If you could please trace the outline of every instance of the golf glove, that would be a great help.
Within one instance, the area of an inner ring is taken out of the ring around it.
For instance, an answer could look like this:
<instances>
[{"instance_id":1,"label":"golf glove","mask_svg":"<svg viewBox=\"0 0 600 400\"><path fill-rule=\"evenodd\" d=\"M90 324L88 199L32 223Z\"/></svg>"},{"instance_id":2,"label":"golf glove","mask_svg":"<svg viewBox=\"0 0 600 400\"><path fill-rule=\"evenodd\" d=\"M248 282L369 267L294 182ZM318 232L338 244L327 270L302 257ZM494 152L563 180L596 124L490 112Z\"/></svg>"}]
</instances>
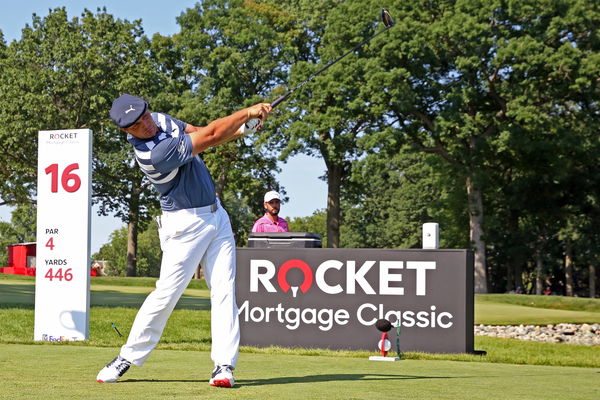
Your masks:
<instances>
[{"instance_id":1,"label":"golf glove","mask_svg":"<svg viewBox=\"0 0 600 400\"><path fill-rule=\"evenodd\" d=\"M251 134L262 128L262 120L258 118L252 118L247 121L243 124L241 128L240 127L241 131L244 135L248 134Z\"/></svg>"}]
</instances>

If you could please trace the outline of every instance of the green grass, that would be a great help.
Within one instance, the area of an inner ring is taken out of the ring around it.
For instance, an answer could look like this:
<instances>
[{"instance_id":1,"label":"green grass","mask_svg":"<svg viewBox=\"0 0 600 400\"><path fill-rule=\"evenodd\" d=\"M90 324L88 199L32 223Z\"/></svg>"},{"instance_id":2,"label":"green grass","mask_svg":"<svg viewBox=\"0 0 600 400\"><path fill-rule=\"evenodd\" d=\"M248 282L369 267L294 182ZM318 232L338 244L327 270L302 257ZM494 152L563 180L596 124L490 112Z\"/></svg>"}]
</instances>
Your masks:
<instances>
[{"instance_id":1,"label":"green grass","mask_svg":"<svg viewBox=\"0 0 600 400\"><path fill-rule=\"evenodd\" d=\"M102 364L114 357L116 350L107 348L55 345L14 345L0 344L0 369L3 379L0 398L7 399L207 399L329 399L375 399L383 396L398 399L536 399L545 396L557 399L588 400L597 399L600 395L600 374L594 369L582 368L500 364L444 361L405 360L393 363L368 361L365 357L340 357L330 356L308 357L298 355L242 353L235 373L237 382L234 389L211 388L207 383L212 366L208 352L156 350L142 368L133 367L118 384L97 384L94 377Z\"/></svg>"},{"instance_id":2,"label":"green grass","mask_svg":"<svg viewBox=\"0 0 600 400\"><path fill-rule=\"evenodd\" d=\"M120 277L103 276L99 277L91 277L91 285L119 286L135 286L154 287L157 278L145 277ZM193 279L188 286L189 289L207 289L206 282L202 279Z\"/></svg>"},{"instance_id":3,"label":"green grass","mask_svg":"<svg viewBox=\"0 0 600 400\"><path fill-rule=\"evenodd\" d=\"M34 280L29 277L10 277L0 274L0 376L2 380L0 399L221 399L371 399L384 396L402 399L536 399L543 395L559 399L600 399L600 347L528 342L499 338L475 337L475 349L487 351L487 355L404 353L402 361L394 363L367 361L372 352L307 349L242 347L236 372L237 386L231 390L212 388L206 383L211 369L209 293L204 284L197 280L185 293L168 323L160 343L143 368L132 367L121 383L102 386L93 380L101 366L114 357L125 340L138 308L154 286L155 278L93 278L92 282L89 341L58 343L33 342ZM524 302L531 296L513 295L477 295L476 300L476 319L478 323L485 321L519 323L531 323L547 315L581 322L590 317L598 319L597 299L587 305L579 299L554 300L552 309L542 307L543 303L534 299L536 306ZM114 322L124 336L120 337L112 327Z\"/></svg>"},{"instance_id":4,"label":"green grass","mask_svg":"<svg viewBox=\"0 0 600 400\"><path fill-rule=\"evenodd\" d=\"M405 359L422 360L447 360L477 362L525 364L600 368L600 347L530 342L507 339L484 337L475 337L475 349L487 351L485 356L466 354L432 354L413 352L408 352L403 355ZM205 351L210 351L210 312L205 310L176 309L166 327L157 349ZM124 342L137 311L135 308L120 308L92 307L90 314L90 340L86 342L75 342L62 345L75 346L120 347ZM33 309L15 308L0 308L0 320L4 321L0 333L0 343L34 344L33 337ZM373 353L365 351L337 351L322 349L295 349L276 347L266 348L244 347L242 353L317 356L333 356L342 358L355 357L367 357ZM120 337L112 327L113 322L124 336Z\"/></svg>"},{"instance_id":5,"label":"green grass","mask_svg":"<svg viewBox=\"0 0 600 400\"><path fill-rule=\"evenodd\" d=\"M479 295L475 296L477 304L494 303L500 303L537 308L561 310L581 311L596 312L600 313L600 299L583 298L560 296L517 295L511 294L491 294Z\"/></svg>"},{"instance_id":6,"label":"green grass","mask_svg":"<svg viewBox=\"0 0 600 400\"><path fill-rule=\"evenodd\" d=\"M118 347L122 345L139 307L147 295L153 288L155 280L143 278L145 285L133 284L134 278L103 278L92 279L90 322L90 341L73 344L79 346ZM405 358L416 360L445 360L502 363L589 367L595 368L600 367L600 347L595 347L529 342L498 338L476 337L475 349L487 351L487 355L406 353ZM187 289L168 323L158 349L208 351L210 347L210 309L208 289ZM9 280L5 279L0 282L0 321L4 321L0 333L0 343L32 344L33 321L34 283L31 279L18 279ZM578 322L578 318L599 318L600 314L587 311L549 310L488 301L487 296L476 296L476 323L530 323L541 320L545 314L565 313L562 317ZM263 354L351 357L366 357L371 353L351 351L333 351L318 349L261 348L246 347L241 350L246 353ZM120 337L112 326L113 322L125 337ZM511 295L501 295L497 300L510 299Z\"/></svg>"},{"instance_id":7,"label":"green grass","mask_svg":"<svg viewBox=\"0 0 600 400\"><path fill-rule=\"evenodd\" d=\"M127 307L138 308L143 302L146 296L153 290L156 279L150 278L140 278L147 284L143 285L132 284L135 278L121 278L105 280L106 278L92 279L90 300L92 306ZM35 280L25 279L5 280L0 280L0 306L9 304L16 305L26 308L33 307L35 299ZM209 292L205 285L196 284L188 287L178 304L177 308L200 309L206 310L210 309ZM125 281L125 285L118 285L120 281Z\"/></svg>"},{"instance_id":8,"label":"green grass","mask_svg":"<svg viewBox=\"0 0 600 400\"><path fill-rule=\"evenodd\" d=\"M91 277L91 285L96 285L94 284L110 286L133 286L154 287L157 278L147 277L127 277L105 276L101 276L97 277ZM7 281L14 281L35 282L35 277L0 273L0 281L4 280ZM193 279L187 287L193 289L207 289L206 282L202 279Z\"/></svg>"},{"instance_id":9,"label":"green grass","mask_svg":"<svg viewBox=\"0 0 600 400\"><path fill-rule=\"evenodd\" d=\"M35 277L29 276L0 273L0 282L1 280L20 281L22 280L27 281L35 281Z\"/></svg>"},{"instance_id":10,"label":"green grass","mask_svg":"<svg viewBox=\"0 0 600 400\"><path fill-rule=\"evenodd\" d=\"M580 298L557 296L518 295L512 294L487 294L475 296L475 323L491 325L515 325L523 324L540 325L564 323L600 323L600 299Z\"/></svg>"},{"instance_id":11,"label":"green grass","mask_svg":"<svg viewBox=\"0 0 600 400\"><path fill-rule=\"evenodd\" d=\"M579 311L548 309L529 307L510 304L486 302L482 303L477 302L475 308L475 324L498 325L517 325L521 324L540 325L564 323L600 323L600 312Z\"/></svg>"}]
</instances>

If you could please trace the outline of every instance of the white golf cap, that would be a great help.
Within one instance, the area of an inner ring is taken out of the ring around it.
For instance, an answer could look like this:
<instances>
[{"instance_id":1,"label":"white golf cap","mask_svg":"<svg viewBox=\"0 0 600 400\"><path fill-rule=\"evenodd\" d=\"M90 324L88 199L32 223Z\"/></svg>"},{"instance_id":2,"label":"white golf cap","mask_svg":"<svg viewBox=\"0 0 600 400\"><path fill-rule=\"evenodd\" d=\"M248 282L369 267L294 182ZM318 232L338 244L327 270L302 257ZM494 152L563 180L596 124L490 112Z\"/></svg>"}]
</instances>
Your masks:
<instances>
[{"instance_id":1,"label":"white golf cap","mask_svg":"<svg viewBox=\"0 0 600 400\"><path fill-rule=\"evenodd\" d=\"M268 202L274 199L282 200L281 199L280 195L278 192L274 191L268 191L264 196L264 202Z\"/></svg>"}]
</instances>

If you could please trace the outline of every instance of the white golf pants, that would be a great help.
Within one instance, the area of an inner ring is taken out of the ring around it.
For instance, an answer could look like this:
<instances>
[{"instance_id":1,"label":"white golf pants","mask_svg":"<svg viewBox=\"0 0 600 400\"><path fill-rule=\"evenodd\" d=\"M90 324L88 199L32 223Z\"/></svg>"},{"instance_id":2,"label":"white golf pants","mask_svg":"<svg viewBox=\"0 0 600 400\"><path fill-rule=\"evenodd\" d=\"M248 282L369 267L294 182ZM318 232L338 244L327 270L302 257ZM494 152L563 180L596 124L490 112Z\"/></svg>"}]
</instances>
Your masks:
<instances>
[{"instance_id":1,"label":"white golf pants","mask_svg":"<svg viewBox=\"0 0 600 400\"><path fill-rule=\"evenodd\" d=\"M238 309L235 297L235 244L228 214L219 204L216 211L211 212L210 206L162 213L160 220L159 235L163 253L159 280L156 283L156 289L149 294L138 312L132 327L126 344L122 346L120 355L137 366L141 366L159 341L167 321L180 297L190 282L198 265L202 266L211 297L211 332L212 340L211 357L216 365L228 364L235 367L237 361L240 335L239 330Z\"/></svg>"}]
</instances>

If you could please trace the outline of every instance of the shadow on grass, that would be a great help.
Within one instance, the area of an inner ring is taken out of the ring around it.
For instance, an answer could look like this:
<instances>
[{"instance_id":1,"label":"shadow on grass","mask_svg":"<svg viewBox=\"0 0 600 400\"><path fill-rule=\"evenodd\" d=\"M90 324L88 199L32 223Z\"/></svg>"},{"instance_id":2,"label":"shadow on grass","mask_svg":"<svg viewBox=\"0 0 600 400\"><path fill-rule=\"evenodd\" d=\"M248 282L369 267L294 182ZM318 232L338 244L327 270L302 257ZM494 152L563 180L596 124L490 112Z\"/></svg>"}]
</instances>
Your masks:
<instances>
[{"instance_id":1,"label":"shadow on grass","mask_svg":"<svg viewBox=\"0 0 600 400\"><path fill-rule=\"evenodd\" d=\"M198 380L190 379L175 379L171 380L165 379L124 379L126 380L121 380L117 382L117 384L136 383L183 383L204 384L208 385L208 379L196 379ZM227 388L227 391L238 389L241 387L237 382L233 388ZM214 389L221 390L221 388L216 388Z\"/></svg>"},{"instance_id":2,"label":"shadow on grass","mask_svg":"<svg viewBox=\"0 0 600 400\"><path fill-rule=\"evenodd\" d=\"M236 384L233 389L245 386L256 386L277 385L299 383L339 382L342 381L378 381L428 379L454 379L459 377L439 376L424 376L402 375L380 374L321 374L317 375L313 375L290 377L283 377L260 379L248 379L236 380ZM173 383L177 382L186 383L201 383L208 380L194 380L184 379L176 380L154 379L124 379L118 383L136 383L140 382Z\"/></svg>"},{"instance_id":3,"label":"shadow on grass","mask_svg":"<svg viewBox=\"0 0 600 400\"><path fill-rule=\"evenodd\" d=\"M90 297L91 306L114 307L139 308L147 296L147 293L125 293L114 290L102 290L100 291L92 290ZM21 308L33 308L35 301L35 285L13 284L2 284L0 294L0 304L6 308L13 306L18 306ZM210 310L210 299L190 296L184 294L178 302L176 309Z\"/></svg>"},{"instance_id":4,"label":"shadow on grass","mask_svg":"<svg viewBox=\"0 0 600 400\"><path fill-rule=\"evenodd\" d=\"M147 293L123 293L118 291L106 290L99 291L91 290L91 306L114 307L139 308L142 304L148 295ZM179 300L175 309L207 310L210 310L210 299L184 295Z\"/></svg>"},{"instance_id":5,"label":"shadow on grass","mask_svg":"<svg viewBox=\"0 0 600 400\"><path fill-rule=\"evenodd\" d=\"M5 284L3 283L0 287L0 303L5 304L9 303L16 304L14 303L23 304L33 304L35 300L35 286L30 284Z\"/></svg>"},{"instance_id":6,"label":"shadow on grass","mask_svg":"<svg viewBox=\"0 0 600 400\"><path fill-rule=\"evenodd\" d=\"M117 381L118 384L135 383L197 383L208 382L208 380L192 379L170 379L172 380L166 379L125 379Z\"/></svg>"},{"instance_id":7,"label":"shadow on grass","mask_svg":"<svg viewBox=\"0 0 600 400\"><path fill-rule=\"evenodd\" d=\"M240 386L253 386L274 385L296 383L313 383L324 382L347 381L381 381L400 380L427 379L452 379L456 377L438 376L422 376L386 374L320 374L316 375L312 375L292 377L284 377L249 380L239 380L235 382Z\"/></svg>"}]
</instances>

